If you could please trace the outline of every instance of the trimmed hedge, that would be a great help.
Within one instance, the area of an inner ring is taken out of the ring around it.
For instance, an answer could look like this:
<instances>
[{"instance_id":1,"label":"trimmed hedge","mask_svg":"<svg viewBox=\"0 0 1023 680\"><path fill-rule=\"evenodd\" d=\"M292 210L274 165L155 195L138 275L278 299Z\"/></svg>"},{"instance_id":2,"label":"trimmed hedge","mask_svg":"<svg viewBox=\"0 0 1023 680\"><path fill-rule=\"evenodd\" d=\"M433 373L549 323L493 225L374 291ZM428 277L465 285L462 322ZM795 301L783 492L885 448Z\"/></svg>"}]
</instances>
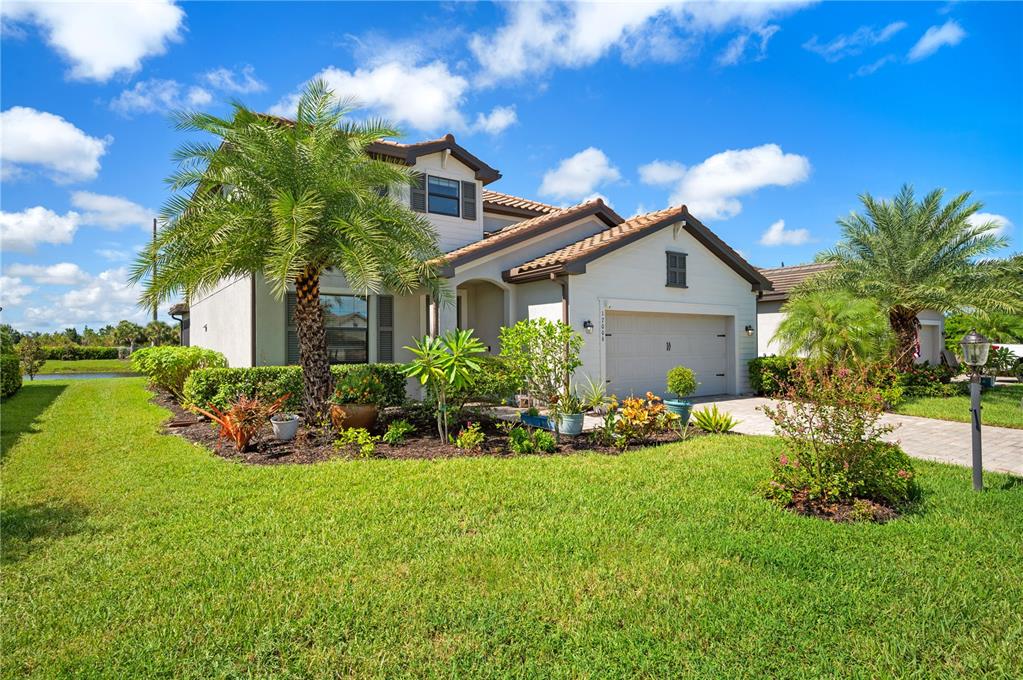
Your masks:
<instances>
[{"instance_id":1,"label":"trimmed hedge","mask_svg":"<svg viewBox=\"0 0 1023 680\"><path fill-rule=\"evenodd\" d=\"M213 350L191 346L156 346L145 347L135 351L132 356L132 368L147 377L153 385L169 391L181 398L184 384L191 373L199 369L227 367L227 361L223 354Z\"/></svg>"},{"instance_id":2,"label":"trimmed hedge","mask_svg":"<svg viewBox=\"0 0 1023 680\"><path fill-rule=\"evenodd\" d=\"M16 393L22 387L22 377L20 361L16 354L4 354L0 356L0 398L6 398Z\"/></svg>"},{"instance_id":3,"label":"trimmed hedge","mask_svg":"<svg viewBox=\"0 0 1023 680\"><path fill-rule=\"evenodd\" d=\"M285 410L300 411L302 407L303 379L301 366L264 366L249 368L212 368L193 371L185 382L183 393L183 404L205 407L211 404L223 409L240 395L269 400L275 400L288 393L292 394L285 405ZM396 364L355 364L351 365L333 365L331 369L335 381L347 373L367 371L375 375L384 386L384 398L378 406L399 406L406 400L406 378L401 372L401 366Z\"/></svg>"},{"instance_id":4,"label":"trimmed hedge","mask_svg":"<svg viewBox=\"0 0 1023 680\"><path fill-rule=\"evenodd\" d=\"M47 360L84 360L119 359L119 348L115 347L97 346L84 346L71 344L69 345L43 347Z\"/></svg>"},{"instance_id":5,"label":"trimmed hedge","mask_svg":"<svg viewBox=\"0 0 1023 680\"><path fill-rule=\"evenodd\" d=\"M791 372L799 363L799 359L779 356L756 357L748 362L750 387L760 396L774 396L781 390L781 386L787 381Z\"/></svg>"}]
</instances>

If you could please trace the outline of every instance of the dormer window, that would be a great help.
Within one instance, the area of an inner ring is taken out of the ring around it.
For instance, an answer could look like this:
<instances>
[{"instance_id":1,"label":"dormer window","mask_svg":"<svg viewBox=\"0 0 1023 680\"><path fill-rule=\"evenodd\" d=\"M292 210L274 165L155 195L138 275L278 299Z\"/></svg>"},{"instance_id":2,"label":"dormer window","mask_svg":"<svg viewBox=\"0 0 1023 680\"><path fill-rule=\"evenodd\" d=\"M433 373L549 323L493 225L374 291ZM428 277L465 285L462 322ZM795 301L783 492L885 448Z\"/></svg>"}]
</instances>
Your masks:
<instances>
[{"instance_id":1,"label":"dormer window","mask_svg":"<svg viewBox=\"0 0 1023 680\"><path fill-rule=\"evenodd\" d=\"M428 176L428 212L456 217L460 216L459 203L459 182L434 176Z\"/></svg>"}]
</instances>

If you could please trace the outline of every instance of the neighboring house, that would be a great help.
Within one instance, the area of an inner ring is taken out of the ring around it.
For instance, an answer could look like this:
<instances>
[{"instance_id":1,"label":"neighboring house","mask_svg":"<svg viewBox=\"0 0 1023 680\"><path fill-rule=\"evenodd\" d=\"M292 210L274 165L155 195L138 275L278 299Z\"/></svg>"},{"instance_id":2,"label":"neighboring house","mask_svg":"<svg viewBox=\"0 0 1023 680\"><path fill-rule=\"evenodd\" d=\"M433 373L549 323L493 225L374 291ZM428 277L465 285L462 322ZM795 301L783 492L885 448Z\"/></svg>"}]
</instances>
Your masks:
<instances>
[{"instance_id":1,"label":"neighboring house","mask_svg":"<svg viewBox=\"0 0 1023 680\"><path fill-rule=\"evenodd\" d=\"M761 273L772 282L772 289L760 293L757 306L758 326L758 355L763 356L781 354L781 348L773 339L780 323L785 317L783 306L796 286L808 278L834 265L827 263L814 263L769 269L760 269ZM925 310L918 315L918 338L920 351L916 361L920 363L926 361L932 364L939 364L941 360L941 352L944 346L944 316L939 312L932 310Z\"/></svg>"},{"instance_id":2,"label":"neighboring house","mask_svg":"<svg viewBox=\"0 0 1023 680\"><path fill-rule=\"evenodd\" d=\"M391 190L395 199L426 215L436 227L446 262L443 270L458 304L436 305L425 295L357 295L339 274L325 274L321 281L331 362L343 363L408 361L412 355L402 348L426 333L471 327L493 354L499 352L499 328L540 316L568 323L585 338L576 380L605 381L610 394L664 393L666 371L679 363L693 368L701 385L697 394L742 393L748 391L747 361L756 356L757 293L770 289L769 281L681 206L624 219L600 199L562 208L487 190L501 175L448 137L418 144L377 143L371 152L404 163L421 173L417 186ZM224 280L212 290L191 299L188 320L190 343L223 351L232 366L291 364L298 362L298 344L292 321L294 294L277 301L261 276Z\"/></svg>"}]
</instances>

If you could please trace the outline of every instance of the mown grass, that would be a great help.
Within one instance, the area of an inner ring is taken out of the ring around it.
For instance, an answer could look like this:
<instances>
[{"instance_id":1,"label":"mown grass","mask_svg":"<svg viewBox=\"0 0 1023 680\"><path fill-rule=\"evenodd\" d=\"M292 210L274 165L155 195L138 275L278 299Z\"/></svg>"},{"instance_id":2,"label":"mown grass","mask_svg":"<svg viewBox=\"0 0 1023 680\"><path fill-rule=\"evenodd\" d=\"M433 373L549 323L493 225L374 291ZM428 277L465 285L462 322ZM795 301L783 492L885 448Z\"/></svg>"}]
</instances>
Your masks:
<instances>
[{"instance_id":1,"label":"mown grass","mask_svg":"<svg viewBox=\"0 0 1023 680\"><path fill-rule=\"evenodd\" d=\"M988 425L1023 429L1023 383L1013 385L1000 385L982 392L981 399L982 410L981 415L983 425ZM923 397L908 399L895 410L902 414L962 422L971 422L970 396L961 395L952 397Z\"/></svg>"},{"instance_id":2,"label":"mown grass","mask_svg":"<svg viewBox=\"0 0 1023 680\"><path fill-rule=\"evenodd\" d=\"M132 372L130 360L112 359L96 359L86 360L47 360L40 370L38 374L64 374L87 373L128 373Z\"/></svg>"},{"instance_id":3,"label":"mown grass","mask_svg":"<svg viewBox=\"0 0 1023 680\"><path fill-rule=\"evenodd\" d=\"M1021 676L1023 635L1023 481L988 473L989 492L972 493L967 468L918 463L926 500L916 512L886 525L839 526L779 511L755 492L778 445L774 439L721 436L612 456L487 458L427 461L338 461L311 466L249 467L220 459L181 439L157 433L167 412L149 403L141 378L28 385L3 406L4 440L2 538L2 675L101 677L424 677L670 677L886 677Z\"/></svg>"}]
</instances>

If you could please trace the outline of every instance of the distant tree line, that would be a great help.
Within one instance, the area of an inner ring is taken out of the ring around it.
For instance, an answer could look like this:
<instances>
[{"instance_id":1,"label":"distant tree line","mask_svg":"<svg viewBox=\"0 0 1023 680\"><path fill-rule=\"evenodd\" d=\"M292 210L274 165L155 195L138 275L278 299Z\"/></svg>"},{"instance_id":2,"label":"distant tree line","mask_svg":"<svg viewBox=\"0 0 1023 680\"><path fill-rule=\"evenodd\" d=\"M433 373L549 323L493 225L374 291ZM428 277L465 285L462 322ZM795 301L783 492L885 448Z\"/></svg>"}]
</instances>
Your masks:
<instances>
[{"instance_id":1,"label":"distant tree line","mask_svg":"<svg viewBox=\"0 0 1023 680\"><path fill-rule=\"evenodd\" d=\"M170 345L179 344L180 340L178 328L162 321L151 321L145 327L123 319L117 324L95 329L86 326L80 331L74 327L65 328L64 330L46 333L36 332L22 332L7 324L0 325L0 338L4 351L8 351L26 338L33 338L40 347L57 347L73 345L88 347L127 347L131 349L143 345Z\"/></svg>"}]
</instances>

